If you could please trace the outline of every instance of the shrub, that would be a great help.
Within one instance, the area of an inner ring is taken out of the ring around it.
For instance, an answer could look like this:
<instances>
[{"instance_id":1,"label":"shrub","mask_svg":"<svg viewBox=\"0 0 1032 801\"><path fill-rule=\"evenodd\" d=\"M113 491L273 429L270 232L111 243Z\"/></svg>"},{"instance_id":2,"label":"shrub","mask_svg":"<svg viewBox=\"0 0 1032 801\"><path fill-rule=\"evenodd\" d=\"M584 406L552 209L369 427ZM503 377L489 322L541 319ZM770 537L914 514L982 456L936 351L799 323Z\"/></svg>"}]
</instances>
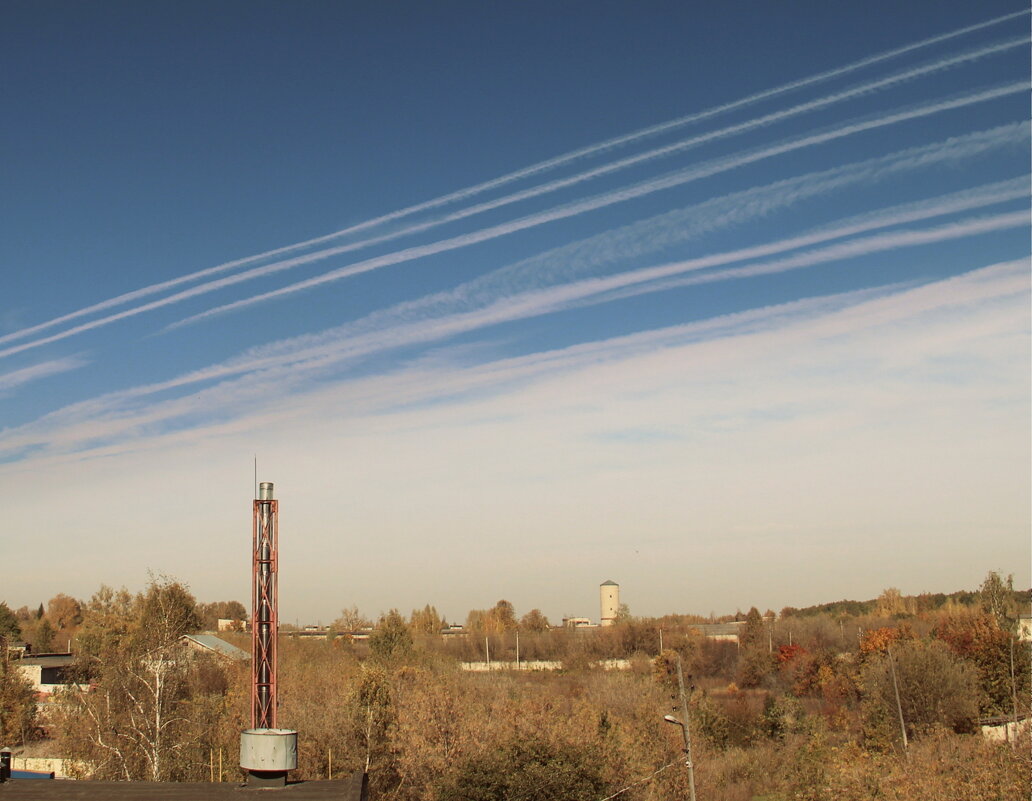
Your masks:
<instances>
[{"instance_id":1,"label":"shrub","mask_svg":"<svg viewBox=\"0 0 1032 801\"><path fill-rule=\"evenodd\" d=\"M914 640L902 643L890 652L874 655L866 660L861 672L865 726L865 733L877 743L886 744L899 741L899 720L892 674L893 666L890 660L894 659L900 706L908 737L913 737L940 725L960 733L972 731L978 716L978 678L974 668L956 656L942 642Z\"/></svg>"},{"instance_id":2,"label":"shrub","mask_svg":"<svg viewBox=\"0 0 1032 801\"><path fill-rule=\"evenodd\" d=\"M437 796L440 801L594 801L604 794L605 787L601 772L601 756L593 748L576 746L568 743L554 744L535 738L516 738L506 745L474 756L466 760L454 775L439 786Z\"/></svg>"}]
</instances>

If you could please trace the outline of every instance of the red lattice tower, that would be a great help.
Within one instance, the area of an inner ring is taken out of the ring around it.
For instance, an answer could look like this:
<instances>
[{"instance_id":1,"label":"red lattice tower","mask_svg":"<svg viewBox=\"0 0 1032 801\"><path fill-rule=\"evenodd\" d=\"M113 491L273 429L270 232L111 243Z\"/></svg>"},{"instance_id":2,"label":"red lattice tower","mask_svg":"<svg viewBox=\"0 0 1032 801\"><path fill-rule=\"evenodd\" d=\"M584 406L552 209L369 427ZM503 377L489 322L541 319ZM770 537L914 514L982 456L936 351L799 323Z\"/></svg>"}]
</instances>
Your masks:
<instances>
[{"instance_id":1,"label":"red lattice tower","mask_svg":"<svg viewBox=\"0 0 1032 801\"><path fill-rule=\"evenodd\" d=\"M258 497L253 503L253 573L252 596L252 717L251 724L253 729L275 729L277 725L277 702L278 576L278 502L273 499L273 483L261 482Z\"/></svg>"}]
</instances>

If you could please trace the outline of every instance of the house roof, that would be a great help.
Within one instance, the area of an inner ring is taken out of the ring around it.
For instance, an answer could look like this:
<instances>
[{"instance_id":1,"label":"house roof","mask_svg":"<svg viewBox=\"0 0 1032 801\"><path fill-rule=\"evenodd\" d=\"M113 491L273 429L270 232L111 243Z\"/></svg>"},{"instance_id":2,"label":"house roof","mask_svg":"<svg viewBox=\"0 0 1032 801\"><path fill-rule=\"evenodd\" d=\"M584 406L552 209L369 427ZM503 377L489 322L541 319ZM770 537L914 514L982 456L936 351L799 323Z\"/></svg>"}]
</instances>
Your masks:
<instances>
[{"instance_id":1,"label":"house roof","mask_svg":"<svg viewBox=\"0 0 1032 801\"><path fill-rule=\"evenodd\" d=\"M620 586L615 582L611 580L608 580L604 582L599 586Z\"/></svg>"},{"instance_id":2,"label":"house roof","mask_svg":"<svg viewBox=\"0 0 1032 801\"><path fill-rule=\"evenodd\" d=\"M250 659L250 654L242 649L212 634L187 634L182 637L188 644L203 650L209 651L221 656L236 660Z\"/></svg>"}]
</instances>

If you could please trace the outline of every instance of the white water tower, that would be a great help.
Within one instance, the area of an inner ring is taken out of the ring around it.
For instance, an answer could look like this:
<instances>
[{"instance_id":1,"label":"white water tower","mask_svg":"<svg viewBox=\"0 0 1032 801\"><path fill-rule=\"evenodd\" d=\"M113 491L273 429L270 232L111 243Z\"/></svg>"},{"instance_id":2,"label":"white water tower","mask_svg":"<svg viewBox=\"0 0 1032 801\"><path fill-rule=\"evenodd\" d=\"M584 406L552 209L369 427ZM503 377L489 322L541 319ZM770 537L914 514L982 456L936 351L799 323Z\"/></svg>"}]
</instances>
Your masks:
<instances>
[{"instance_id":1,"label":"white water tower","mask_svg":"<svg viewBox=\"0 0 1032 801\"><path fill-rule=\"evenodd\" d=\"M600 618L602 626L609 626L615 623L619 610L620 603L619 598L619 585L611 580L607 580L600 585Z\"/></svg>"}]
</instances>

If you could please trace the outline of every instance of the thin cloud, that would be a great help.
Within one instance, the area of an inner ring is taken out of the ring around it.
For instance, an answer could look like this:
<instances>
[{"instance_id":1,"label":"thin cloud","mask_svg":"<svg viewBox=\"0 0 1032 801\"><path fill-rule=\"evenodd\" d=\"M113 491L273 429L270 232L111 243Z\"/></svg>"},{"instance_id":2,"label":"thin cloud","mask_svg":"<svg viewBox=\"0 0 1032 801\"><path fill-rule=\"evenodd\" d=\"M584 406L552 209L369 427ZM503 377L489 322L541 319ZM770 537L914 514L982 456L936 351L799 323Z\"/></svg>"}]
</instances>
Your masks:
<instances>
[{"instance_id":1,"label":"thin cloud","mask_svg":"<svg viewBox=\"0 0 1032 801\"><path fill-rule=\"evenodd\" d=\"M1027 198L1029 178L1025 176L918 202L888 208L851 220L842 220L810 233L751 247L675 263L622 272L611 278L597 276L572 284L564 284L557 292L578 295L599 295L619 285L642 284L676 274L767 256L882 228L918 221ZM409 318L421 311L426 315L436 315L466 308L475 303L483 306L511 299L514 294L537 292L539 297L561 278L576 275L578 254L575 249L564 248L543 258L534 260L534 269L520 272L508 266L444 293L440 293L371 315L366 319L378 329ZM725 205L746 211L737 221L747 219L749 214L762 215L771 210L767 203L776 201L789 205L796 200L840 188L850 180L876 180L880 177L868 162L849 169L819 175L818 181L795 179L723 198L713 204L715 212ZM716 223L706 219L706 208L691 207L678 212L676 219L699 221L704 229ZM643 249L632 250L609 241L608 246L618 251L610 257L614 260L640 256ZM339 328L342 337L351 337L365 328L362 320ZM596 265L610 254L591 253ZM898 163L886 166L885 173L900 168Z\"/></svg>"},{"instance_id":2,"label":"thin cloud","mask_svg":"<svg viewBox=\"0 0 1032 801\"><path fill-rule=\"evenodd\" d=\"M41 379L80 368L90 363L86 358L76 356L47 361L21 369L5 373L0 375L0 395L12 390Z\"/></svg>"},{"instance_id":3,"label":"thin cloud","mask_svg":"<svg viewBox=\"0 0 1032 801\"><path fill-rule=\"evenodd\" d=\"M222 407L236 399L252 400L272 391L274 395L302 386L308 377L320 374L328 367L352 355L360 343L340 342L285 359L250 365L251 371L242 378L189 396L155 404L140 412L117 412L111 405L115 398L109 397L68 408L38 421L45 431L63 418L66 425L57 427L61 434L48 440L49 446L97 441L112 437L123 437L148 426ZM695 280L723 280L792 269L895 248L927 244L1025 224L1025 213L1013 213L990 218L965 221L922 231L901 231L859 240L777 261L700 276ZM502 318L497 309L488 309L478 314L458 315L455 319L431 322L428 329L417 333L424 339L497 322ZM505 314L508 318L543 312L542 301L531 296L513 300ZM31 446L34 425L5 437L7 452ZM562 301L569 302L573 294L586 295L584 289L566 287L552 292L547 304L553 309L558 305L557 295L566 294ZM386 332L374 338L379 348L396 346L398 332ZM1019 279L1019 288L1028 287L1025 279ZM594 284L593 291L609 287L586 281ZM693 283L693 279L681 279L678 283Z\"/></svg>"},{"instance_id":4,"label":"thin cloud","mask_svg":"<svg viewBox=\"0 0 1032 801\"><path fill-rule=\"evenodd\" d=\"M731 170L769 158L871 130L1028 91L1026 82L1015 82L951 99L937 102L850 124L824 132L790 140L777 145L714 161L667 176L480 230L359 262L274 290L222 305L184 319L170 327L184 325L279 298L366 272L454 250L633 199ZM280 265L270 265L266 270L280 269ZM1 357L11 351L0 351Z\"/></svg>"},{"instance_id":5,"label":"thin cloud","mask_svg":"<svg viewBox=\"0 0 1032 801\"><path fill-rule=\"evenodd\" d=\"M373 319L343 326L313 342L310 338L257 353L246 369L264 369L289 361L300 362L331 357L353 358L376 351L431 341L506 322L657 291L686 282L678 276L740 261L748 261L874 230L957 213L1027 197L1027 179L1015 179L922 202L884 210L880 214L808 234L710 256L545 287L528 287L515 294L508 283L496 284L496 294L483 290L476 292L480 308L468 310L463 286L450 293L453 303L449 305L439 297L427 305L432 314L413 323L410 304L374 315ZM712 274L698 281L720 280L781 272L878 252L948 240L1023 225L1022 211L985 220L967 221L921 232L906 231L857 240L834 247L810 251L790 258ZM245 360L234 365L239 370L249 363Z\"/></svg>"},{"instance_id":6,"label":"thin cloud","mask_svg":"<svg viewBox=\"0 0 1032 801\"><path fill-rule=\"evenodd\" d=\"M46 448L42 455L89 447L87 457L149 447L148 443L203 439L221 432L249 430L279 420L322 414L322 406L348 409L349 417L358 418L441 401L520 389L553 375L565 381L591 365L614 364L636 359L685 359L683 355L668 356L673 349L724 342L737 357L747 336L768 351L820 341L948 310L989 308L1003 302L1009 310L1026 308L1029 286L1025 261L1016 261L975 270L956 277L909 288L879 287L743 311L691 323L465 367L459 366L446 359L422 363L384 375L341 382L326 389L309 389L286 402L280 394L286 372L274 370L249 376L243 384L213 387L189 398L161 402L138 411L108 414L105 419L68 420L57 414L0 437L0 452L9 454L23 449ZM198 422L187 431L155 435L155 425L189 414L219 410L222 417L230 407L238 411L229 421Z\"/></svg>"},{"instance_id":7,"label":"thin cloud","mask_svg":"<svg viewBox=\"0 0 1032 801\"><path fill-rule=\"evenodd\" d=\"M323 345L338 349L340 340L347 340L349 353L359 355L386 347L385 329L392 329L394 342L426 340L425 326L401 327L414 320L450 315L455 333L468 330L476 316L460 317L457 312L493 304L500 298L543 288L547 284L572 278L610 261L634 258L666 244L664 225L681 237L731 224L739 224L795 202L860 183L876 183L901 172L970 159L999 148L1027 141L1029 123L1016 123L827 170L803 175L711 200L562 247L517 264L503 267L447 292L437 293L370 314L359 320L319 334L310 334L249 350L232 360L165 381L118 393L123 398L159 393L190 384L202 383L321 354ZM825 233L805 239L791 238L786 246L777 243L730 254L716 254L702 265L713 267L746 258L754 258L870 229L862 225L841 233ZM959 198L992 197L995 191L1016 191L1008 184L959 193ZM883 210L875 219L899 214L903 209ZM450 327L441 321L437 328L442 337ZM926 202L935 205L946 201L941 198ZM411 331L407 340L401 332Z\"/></svg>"},{"instance_id":8,"label":"thin cloud","mask_svg":"<svg viewBox=\"0 0 1032 801\"><path fill-rule=\"evenodd\" d=\"M534 175L546 172L595 155L605 153L637 141L708 119L847 74L931 46L1028 15L1029 9L993 18L874 55L828 71L823 72L708 109L581 148L490 180L373 218L328 234L230 261L132 291L25 328L0 336L0 343L23 338L58 325L172 289L178 286L299 250L304 249L429 210L449 205Z\"/></svg>"},{"instance_id":9,"label":"thin cloud","mask_svg":"<svg viewBox=\"0 0 1032 801\"><path fill-rule=\"evenodd\" d=\"M981 48L956 56L941 59L931 63L782 110L615 161L583 172L465 208L423 223L409 226L390 234L324 251L328 256L341 254L433 228L526 200L533 199L635 166L686 151L697 146L772 125L795 116L806 113L952 68L962 63L971 62L1015 48L1028 46L1030 40L1026 37L1010 40ZM267 274L255 271L255 276Z\"/></svg>"},{"instance_id":10,"label":"thin cloud","mask_svg":"<svg viewBox=\"0 0 1032 801\"><path fill-rule=\"evenodd\" d=\"M432 368L425 362L383 376L346 382L350 410L359 414L382 409L385 404L396 407L429 400L432 396L467 392L498 384L570 369L601 358L625 358L634 353L687 337L724 336L736 324L754 331L771 313L780 318L791 311L826 310L835 299L819 298L726 315L719 318L492 362L459 370ZM251 405L247 398L266 397L261 406L265 416L276 414L274 407L290 384L296 385L300 378L296 363L253 372L230 383L225 383L182 397L157 402L140 409L118 409L110 395L64 408L18 428L0 432L0 454L14 454L24 450L43 449L42 454L88 447L92 452L107 451L109 441L134 438L154 429L155 424L171 422L202 410L224 409L227 404ZM429 369L439 374L434 383L420 380ZM319 368L319 359L308 359L306 369ZM867 297L869 291L841 296L846 298ZM204 430L212 427L201 424L190 428Z\"/></svg>"},{"instance_id":11,"label":"thin cloud","mask_svg":"<svg viewBox=\"0 0 1032 801\"><path fill-rule=\"evenodd\" d=\"M585 261L595 270L601 262L637 257L648 250L632 243L636 240L662 247L664 235L647 221L551 251L522 263L504 267L450 291L407 302L319 334L311 334L255 348L231 360L169 380L105 396L101 404L143 396L307 360L311 365L333 363L393 347L436 339L504 321L560 310L562 302L572 305L609 300L604 293L636 284L644 285L672 275L767 256L890 225L919 220L1020 197L1026 193L1021 178L912 204L881 210L878 214L796 237L680 263L644 268L607 282L597 277L543 292L548 284L581 274ZM970 158L982 153L1027 139L1029 123L1018 123L947 140L725 196L660 217L659 224L670 224L683 236L688 220L706 230L732 223L741 223L776 208L860 182L875 183L900 172ZM655 289L626 290L632 295ZM96 413L92 400L83 408Z\"/></svg>"},{"instance_id":12,"label":"thin cloud","mask_svg":"<svg viewBox=\"0 0 1032 801\"><path fill-rule=\"evenodd\" d=\"M751 277L781 273L821 263L844 260L900 248L920 246L1028 226L1029 222L1029 211L1025 210L957 222L924 230L907 230L883 234L852 241L782 259L777 261L718 271L701 275L670 280L665 282L654 290Z\"/></svg>"},{"instance_id":13,"label":"thin cloud","mask_svg":"<svg viewBox=\"0 0 1032 801\"><path fill-rule=\"evenodd\" d=\"M871 230L954 213L1024 196L1013 190L948 199L938 204L902 210L860 223L829 229L817 234L795 237L764 245L656 267L644 268L603 278L594 278L513 295L504 295L474 311L464 311L359 334L346 330L338 331L333 340L289 354L284 361L317 363L330 358L353 358L376 351L435 340L503 323L587 305L607 302L687 284L736 279L793 270L894 249L926 245L1027 224L1026 211L960 222L921 231L901 231L860 239L774 261L706 274L693 279L680 276L720 265L753 259ZM250 369L269 368L278 362L268 358L254 362Z\"/></svg>"},{"instance_id":14,"label":"thin cloud","mask_svg":"<svg viewBox=\"0 0 1032 801\"><path fill-rule=\"evenodd\" d=\"M520 201L530 199L644 163L682 152L700 145L775 124L789 118L910 81L920 77L947 70L960 64L977 60L1019 47L1027 47L1030 40L1024 37L984 47L956 56L946 58L893 75L737 124L699 135L602 165L596 168L458 211L434 221L408 230L424 229L444 223L454 221Z\"/></svg>"}]
</instances>

